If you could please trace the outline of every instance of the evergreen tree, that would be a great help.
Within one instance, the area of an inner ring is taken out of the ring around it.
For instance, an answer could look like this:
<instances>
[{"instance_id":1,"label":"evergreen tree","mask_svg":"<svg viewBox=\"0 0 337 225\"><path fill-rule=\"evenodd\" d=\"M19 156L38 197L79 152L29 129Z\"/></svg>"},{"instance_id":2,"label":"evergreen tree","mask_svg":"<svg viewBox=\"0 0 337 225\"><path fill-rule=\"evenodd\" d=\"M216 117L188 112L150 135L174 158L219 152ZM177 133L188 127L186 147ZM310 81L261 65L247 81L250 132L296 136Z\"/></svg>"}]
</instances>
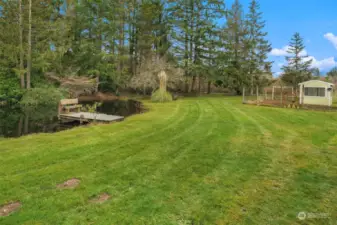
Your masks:
<instances>
[{"instance_id":1,"label":"evergreen tree","mask_svg":"<svg viewBox=\"0 0 337 225\"><path fill-rule=\"evenodd\" d=\"M260 5L256 0L252 0L249 6L249 12L246 17L247 19L248 44L249 49L248 56L248 73L251 90L257 85L261 85L265 79L266 73L269 73L265 69L271 63L267 61L268 57L267 53L268 54L271 50L271 45L266 38L268 33L264 32L265 22L262 18L262 12L260 12Z\"/></svg>"},{"instance_id":2,"label":"evergreen tree","mask_svg":"<svg viewBox=\"0 0 337 225\"><path fill-rule=\"evenodd\" d=\"M321 78L320 77L320 72L319 68L316 67L311 69L312 78L317 79Z\"/></svg>"},{"instance_id":3,"label":"evergreen tree","mask_svg":"<svg viewBox=\"0 0 337 225\"><path fill-rule=\"evenodd\" d=\"M3 32L0 32L0 65L1 67L16 73L18 77L21 75L20 70L20 64L19 60L20 50L20 43L19 39L20 35L20 27L19 23L20 19L19 9L18 5L20 4L16 1L0 1L0 30Z\"/></svg>"},{"instance_id":4,"label":"evergreen tree","mask_svg":"<svg viewBox=\"0 0 337 225\"><path fill-rule=\"evenodd\" d=\"M287 51L290 55L291 56L286 56L286 59L288 63L288 65L282 67L284 74L282 78L285 81L293 85L296 90L298 83L305 81L310 79L312 75L310 67L311 67L312 61L306 54L304 45L303 40L299 33L295 33L292 38L289 44L289 48Z\"/></svg>"},{"instance_id":5,"label":"evergreen tree","mask_svg":"<svg viewBox=\"0 0 337 225\"><path fill-rule=\"evenodd\" d=\"M337 67L332 68L327 74L327 77L331 82L336 83L337 83Z\"/></svg>"},{"instance_id":6,"label":"evergreen tree","mask_svg":"<svg viewBox=\"0 0 337 225\"><path fill-rule=\"evenodd\" d=\"M256 0L252 2L246 23L239 0L235 1L231 9L225 12L224 0L113 0L109 1L99 0L57 0L53 1L31 0L13 0L11 1L0 1L0 29L7 31L0 34L0 66L23 88L35 88L46 82L44 73L49 72L64 77L76 75L81 76L87 76L98 75L105 90L112 91L124 86L130 86L132 80L135 80L144 87L144 82L157 82L150 76L145 79L132 79L142 74L150 74L163 67L178 64L184 74L186 91L200 91L204 83L208 82L208 93L212 83L221 77L228 85L239 93L244 85L260 83L261 73L265 72L266 68L270 70L270 62L266 62L266 53L270 49L263 30L264 22L261 17ZM219 18L227 18L226 26L222 31L219 25ZM180 86L181 76L178 81Z\"/></svg>"},{"instance_id":7,"label":"evergreen tree","mask_svg":"<svg viewBox=\"0 0 337 225\"><path fill-rule=\"evenodd\" d=\"M247 67L248 68L247 62L249 47L248 49L247 29L244 18L243 10L239 0L235 0L230 10L227 11L226 16L226 23L225 28L223 34L224 49L224 53L222 56L223 61L226 65L224 69L225 71L225 83L231 88L235 90L237 94L241 93L243 86L248 85L247 72L248 72Z\"/></svg>"},{"instance_id":8,"label":"evergreen tree","mask_svg":"<svg viewBox=\"0 0 337 225\"><path fill-rule=\"evenodd\" d=\"M185 91L187 92L189 88L188 82L191 75L192 53L192 48L191 50L192 42L192 15L191 4L188 4L194 0L168 0L168 9L169 22L172 28L172 34L171 32L172 42L172 46L171 51L173 55L177 58L178 65L184 70L185 82Z\"/></svg>"},{"instance_id":9,"label":"evergreen tree","mask_svg":"<svg viewBox=\"0 0 337 225\"><path fill-rule=\"evenodd\" d=\"M207 77L207 71L205 65L205 59L210 57L210 46L207 44L211 43L210 38L214 36L214 32L216 27L217 19L221 17L224 13L224 5L223 1L215 0L190 0L186 1L169 1L169 9L172 28L173 47L172 50L173 54L178 58L178 62L185 72L186 86L186 91L191 91L195 89L196 79L198 76L199 80L199 89L200 91L201 77ZM191 85L188 85L189 78L192 78ZM211 51L215 51L213 48Z\"/></svg>"}]
</instances>

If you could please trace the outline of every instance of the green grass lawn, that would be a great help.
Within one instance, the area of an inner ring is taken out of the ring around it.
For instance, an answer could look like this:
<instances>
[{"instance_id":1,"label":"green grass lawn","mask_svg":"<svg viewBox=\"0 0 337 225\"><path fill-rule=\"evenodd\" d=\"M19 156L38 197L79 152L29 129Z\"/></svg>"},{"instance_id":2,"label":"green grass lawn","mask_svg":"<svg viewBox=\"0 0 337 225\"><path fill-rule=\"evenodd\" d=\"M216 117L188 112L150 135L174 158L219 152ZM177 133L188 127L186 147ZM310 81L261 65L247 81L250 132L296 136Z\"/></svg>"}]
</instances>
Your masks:
<instances>
[{"instance_id":1,"label":"green grass lawn","mask_svg":"<svg viewBox=\"0 0 337 225\"><path fill-rule=\"evenodd\" d=\"M83 127L58 133L32 135L16 139L0 139L0 205L7 202L19 200L22 204L21 209L9 216L0 218L0 224L159 224L337 224L337 113L274 108L242 105L239 98L219 97L202 97L200 98L188 98L165 104L146 103L151 111L128 118L123 122L114 124ZM329 218L323 219L312 218L300 222L296 217L300 211L316 213L330 213ZM57 190L56 185L74 177L81 180L80 186L71 190ZM104 192L110 193L111 198L103 204L94 204L89 201L92 197Z\"/></svg>"}]
</instances>

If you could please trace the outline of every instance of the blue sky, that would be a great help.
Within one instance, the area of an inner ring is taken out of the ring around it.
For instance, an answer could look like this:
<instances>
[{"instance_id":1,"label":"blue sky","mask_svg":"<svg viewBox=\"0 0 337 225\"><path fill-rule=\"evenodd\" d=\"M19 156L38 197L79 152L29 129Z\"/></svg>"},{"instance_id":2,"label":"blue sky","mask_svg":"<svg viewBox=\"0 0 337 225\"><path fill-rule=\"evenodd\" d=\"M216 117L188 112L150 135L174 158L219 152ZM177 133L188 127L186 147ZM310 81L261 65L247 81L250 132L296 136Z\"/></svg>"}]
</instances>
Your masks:
<instances>
[{"instance_id":1,"label":"blue sky","mask_svg":"<svg viewBox=\"0 0 337 225\"><path fill-rule=\"evenodd\" d=\"M337 66L337 0L258 0L260 4L264 19L266 20L266 27L265 29L268 33L268 40L272 43L273 50L270 55L270 59L274 62L273 68L274 76L278 76L281 71L281 66L285 61L285 50L292 36L295 32L299 32L304 39L306 47L306 52L313 60L313 66L318 67L323 74L329 71L332 67ZM240 0L241 3L244 7L246 14L248 7L250 0ZM231 5L234 0L225 0L227 7Z\"/></svg>"}]
</instances>

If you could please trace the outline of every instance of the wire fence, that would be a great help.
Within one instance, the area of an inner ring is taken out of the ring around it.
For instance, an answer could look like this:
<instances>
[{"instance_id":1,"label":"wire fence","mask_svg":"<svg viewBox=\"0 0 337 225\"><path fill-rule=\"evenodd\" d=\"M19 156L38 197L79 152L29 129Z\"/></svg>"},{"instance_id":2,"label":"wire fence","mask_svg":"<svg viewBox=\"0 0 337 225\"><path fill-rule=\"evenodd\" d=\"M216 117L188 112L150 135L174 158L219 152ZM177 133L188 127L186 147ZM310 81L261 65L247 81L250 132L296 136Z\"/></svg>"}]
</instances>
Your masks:
<instances>
[{"instance_id":1,"label":"wire fence","mask_svg":"<svg viewBox=\"0 0 337 225\"><path fill-rule=\"evenodd\" d=\"M274 87L258 88L260 87L250 88L249 89L245 88L243 90L243 103L248 104L264 105L277 106L281 106L298 107L299 103L298 98L298 93L293 87L287 86L283 87L277 86L272 86Z\"/></svg>"},{"instance_id":2,"label":"wire fence","mask_svg":"<svg viewBox=\"0 0 337 225\"><path fill-rule=\"evenodd\" d=\"M316 105L300 104L299 97L299 91L290 86L275 86L271 87L267 87L263 88L258 87L252 88L243 88L242 98L242 102L245 104L257 105L268 106L289 108L306 109L324 111L337 111L337 92L334 90L333 97L333 101L331 106L323 105Z\"/></svg>"}]
</instances>

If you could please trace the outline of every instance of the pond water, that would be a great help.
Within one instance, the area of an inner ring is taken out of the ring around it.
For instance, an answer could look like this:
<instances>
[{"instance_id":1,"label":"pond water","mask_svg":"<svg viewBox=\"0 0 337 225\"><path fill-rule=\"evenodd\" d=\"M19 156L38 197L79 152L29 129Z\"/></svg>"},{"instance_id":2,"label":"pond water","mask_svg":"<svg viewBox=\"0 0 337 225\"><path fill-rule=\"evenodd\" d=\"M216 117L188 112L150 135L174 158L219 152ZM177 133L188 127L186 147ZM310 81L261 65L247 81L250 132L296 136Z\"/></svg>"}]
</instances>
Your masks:
<instances>
[{"instance_id":1,"label":"pond water","mask_svg":"<svg viewBox=\"0 0 337 225\"><path fill-rule=\"evenodd\" d=\"M80 122L60 123L57 116L57 105L43 106L37 107L33 109L22 109L17 105L13 105L11 106L0 106L0 137L18 137L24 135L35 133L51 133L73 128L73 127L80 126ZM124 101L120 100L115 100L111 101L103 101L101 106L97 108L97 112L112 115L117 115L127 117L131 115L141 113L143 109L140 102L133 100L128 100ZM79 102L83 105L91 105L96 102L91 101Z\"/></svg>"}]
</instances>

